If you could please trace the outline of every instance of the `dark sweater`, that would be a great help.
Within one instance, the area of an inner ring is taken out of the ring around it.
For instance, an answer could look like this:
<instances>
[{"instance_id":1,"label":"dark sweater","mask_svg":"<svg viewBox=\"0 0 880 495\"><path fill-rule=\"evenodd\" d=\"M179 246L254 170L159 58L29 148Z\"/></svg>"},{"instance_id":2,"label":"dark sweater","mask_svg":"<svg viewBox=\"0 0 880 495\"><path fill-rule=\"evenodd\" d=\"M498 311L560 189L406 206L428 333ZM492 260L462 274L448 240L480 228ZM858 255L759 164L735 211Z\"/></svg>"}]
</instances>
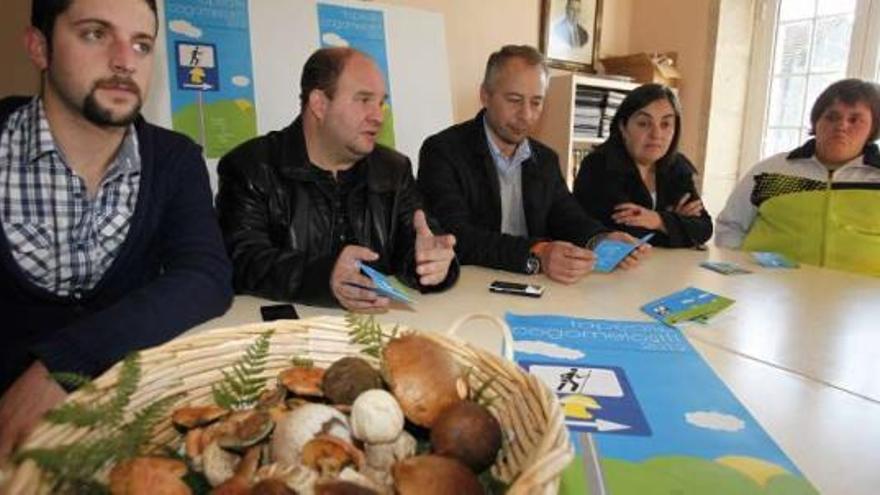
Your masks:
<instances>
[{"instance_id":1,"label":"dark sweater","mask_svg":"<svg viewBox=\"0 0 880 495\"><path fill-rule=\"evenodd\" d=\"M4 391L35 359L42 361L51 372L76 372L94 376L104 371L131 351L163 343L189 328L224 312L232 302L231 266L225 253L213 208L206 168L198 147L184 136L152 125L139 118L136 123L142 167L140 190L128 234L116 258L97 285L79 298L57 296L29 282L13 258L5 235L0 231L0 313L3 319L4 346L0 346L0 391ZM9 114L28 99L0 100L0 127L4 126Z\"/></svg>"},{"instance_id":2,"label":"dark sweater","mask_svg":"<svg viewBox=\"0 0 880 495\"><path fill-rule=\"evenodd\" d=\"M636 165L621 145L608 142L601 145L583 160L574 184L574 195L588 214L602 222L608 228L627 232L636 237L641 237L652 231L642 228L617 224L611 217L616 204L631 202L658 212L666 227L667 233L657 231L650 244L667 247L688 247L704 243L712 236L712 221L705 208L700 216L694 217L683 216L671 211L686 192L690 194L689 201L699 198L693 179L696 170L683 154L677 153L669 163L658 165L656 171L656 208L652 207L651 195L641 178Z\"/></svg>"}]
</instances>

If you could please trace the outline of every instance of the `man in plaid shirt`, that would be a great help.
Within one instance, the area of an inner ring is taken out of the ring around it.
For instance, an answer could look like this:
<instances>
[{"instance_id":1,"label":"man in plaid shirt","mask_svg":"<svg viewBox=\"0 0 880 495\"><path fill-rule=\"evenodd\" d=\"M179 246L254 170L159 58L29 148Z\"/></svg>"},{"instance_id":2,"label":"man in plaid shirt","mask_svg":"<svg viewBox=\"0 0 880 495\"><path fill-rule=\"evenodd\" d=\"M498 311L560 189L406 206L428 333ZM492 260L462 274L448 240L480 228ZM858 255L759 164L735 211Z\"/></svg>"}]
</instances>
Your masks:
<instances>
[{"instance_id":1,"label":"man in plaid shirt","mask_svg":"<svg viewBox=\"0 0 880 495\"><path fill-rule=\"evenodd\" d=\"M31 25L25 36L29 56L42 73L41 95L31 99L13 98L0 101L0 309L4 345L0 350L0 459L4 459L42 415L65 398L67 392L49 376L51 372L74 372L95 376L133 350L156 345L209 318L224 313L231 300L231 272L214 214L204 161L197 146L184 137L148 124L138 115L151 77L157 23L156 0L33 0Z\"/></svg>"}]
</instances>

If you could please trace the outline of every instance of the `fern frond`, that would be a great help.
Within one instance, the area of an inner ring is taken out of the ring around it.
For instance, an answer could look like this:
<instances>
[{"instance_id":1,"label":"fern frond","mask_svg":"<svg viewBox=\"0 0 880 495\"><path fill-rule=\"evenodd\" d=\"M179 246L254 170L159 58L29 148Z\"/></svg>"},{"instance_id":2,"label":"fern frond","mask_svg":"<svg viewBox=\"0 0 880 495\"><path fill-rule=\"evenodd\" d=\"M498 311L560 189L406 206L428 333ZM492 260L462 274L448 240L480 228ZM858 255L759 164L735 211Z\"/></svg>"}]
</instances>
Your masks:
<instances>
[{"instance_id":1,"label":"fern frond","mask_svg":"<svg viewBox=\"0 0 880 495\"><path fill-rule=\"evenodd\" d=\"M382 350L387 342L387 338L383 333L381 325L377 322L374 316L361 316L350 313L345 316L349 332L350 342L354 344L358 344L363 346L361 352L372 357L379 358ZM391 334L396 335L397 331L397 326Z\"/></svg>"},{"instance_id":2,"label":"fern frond","mask_svg":"<svg viewBox=\"0 0 880 495\"><path fill-rule=\"evenodd\" d=\"M154 429L166 416L172 404L181 398L184 394L177 394L163 398L152 403L137 412L132 420L123 426L114 440L116 444L116 460L122 460L132 458L145 453L144 449L152 438Z\"/></svg>"},{"instance_id":3,"label":"fern frond","mask_svg":"<svg viewBox=\"0 0 880 495\"><path fill-rule=\"evenodd\" d=\"M314 360L300 356L301 355L295 355L291 358L291 362L294 367L303 368L310 368L314 366Z\"/></svg>"},{"instance_id":4,"label":"fern frond","mask_svg":"<svg viewBox=\"0 0 880 495\"><path fill-rule=\"evenodd\" d=\"M266 366L273 330L268 330L259 336L246 350L244 355L233 364L230 371L222 370L223 380L216 384L212 385L212 393L214 401L218 406L229 409L240 409L248 407L255 403L258 399L265 386L265 379L259 378Z\"/></svg>"},{"instance_id":5,"label":"fern frond","mask_svg":"<svg viewBox=\"0 0 880 495\"><path fill-rule=\"evenodd\" d=\"M81 390L86 392L90 392L95 390L91 377L77 373L69 372L55 372L50 374L51 378L63 386L70 389L77 390Z\"/></svg>"},{"instance_id":6,"label":"fern frond","mask_svg":"<svg viewBox=\"0 0 880 495\"><path fill-rule=\"evenodd\" d=\"M164 418L170 405L181 396L177 395L158 400L133 413L133 419L120 427L125 411L138 387L141 377L141 367L138 353L131 353L123 362L113 394L108 400L65 404L47 414L47 419L55 423L91 427L90 431L82 440L50 449L43 448L26 450L16 455L16 463L30 458L56 482L52 493L93 494L109 494L108 488L95 480L95 474L112 462L138 455L149 442L156 424Z\"/></svg>"},{"instance_id":7,"label":"fern frond","mask_svg":"<svg viewBox=\"0 0 880 495\"><path fill-rule=\"evenodd\" d=\"M101 425L112 426L121 423L124 411L137 388L141 375L139 354L135 352L130 354L124 359L114 391L113 397L103 401L86 400L78 402L67 402L46 414L45 419L51 423L60 424L69 424L80 427L89 427ZM87 378L68 373L64 377L82 382ZM91 381L86 382L91 386Z\"/></svg>"}]
</instances>

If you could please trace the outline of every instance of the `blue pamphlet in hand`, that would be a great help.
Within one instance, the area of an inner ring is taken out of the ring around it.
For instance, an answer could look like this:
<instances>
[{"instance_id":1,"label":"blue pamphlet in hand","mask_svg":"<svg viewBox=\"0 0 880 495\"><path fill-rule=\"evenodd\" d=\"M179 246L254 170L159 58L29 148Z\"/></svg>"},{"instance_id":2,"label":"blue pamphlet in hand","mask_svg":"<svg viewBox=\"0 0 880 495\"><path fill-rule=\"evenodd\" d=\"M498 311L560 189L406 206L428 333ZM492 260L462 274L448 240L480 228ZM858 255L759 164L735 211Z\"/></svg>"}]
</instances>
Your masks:
<instances>
[{"instance_id":1,"label":"blue pamphlet in hand","mask_svg":"<svg viewBox=\"0 0 880 495\"><path fill-rule=\"evenodd\" d=\"M593 269L594 271L604 273L609 273L633 251L638 247L648 242L655 234L651 233L641 238L635 244L606 238L599 242L594 251L597 257L597 260Z\"/></svg>"},{"instance_id":2,"label":"blue pamphlet in hand","mask_svg":"<svg viewBox=\"0 0 880 495\"><path fill-rule=\"evenodd\" d=\"M765 267L772 268L798 268L800 264L782 254L773 252L751 252L752 256L758 264Z\"/></svg>"},{"instance_id":3,"label":"blue pamphlet in hand","mask_svg":"<svg viewBox=\"0 0 880 495\"><path fill-rule=\"evenodd\" d=\"M374 290L381 296L390 298L390 299L410 304L415 302L404 289L395 285L387 276L365 264L358 261L358 268L373 281L376 286Z\"/></svg>"},{"instance_id":4,"label":"blue pamphlet in hand","mask_svg":"<svg viewBox=\"0 0 880 495\"><path fill-rule=\"evenodd\" d=\"M643 311L652 317L664 323L671 325L684 321L695 321L701 323L705 323L716 314L733 304L734 300L692 287L688 288L653 301L641 307Z\"/></svg>"}]
</instances>

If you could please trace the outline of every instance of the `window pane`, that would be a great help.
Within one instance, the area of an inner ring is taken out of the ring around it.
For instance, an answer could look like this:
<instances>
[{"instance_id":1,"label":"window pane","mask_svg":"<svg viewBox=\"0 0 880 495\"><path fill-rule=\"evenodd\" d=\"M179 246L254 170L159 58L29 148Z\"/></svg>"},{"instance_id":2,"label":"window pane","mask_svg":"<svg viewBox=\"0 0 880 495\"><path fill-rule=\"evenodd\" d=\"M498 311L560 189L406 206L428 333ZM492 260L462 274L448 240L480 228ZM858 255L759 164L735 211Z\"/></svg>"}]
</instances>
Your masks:
<instances>
[{"instance_id":1,"label":"window pane","mask_svg":"<svg viewBox=\"0 0 880 495\"><path fill-rule=\"evenodd\" d=\"M816 23L816 30L810 70L814 72L835 71L845 71L848 55L853 21L851 16L844 15L818 19Z\"/></svg>"},{"instance_id":2,"label":"window pane","mask_svg":"<svg viewBox=\"0 0 880 495\"><path fill-rule=\"evenodd\" d=\"M817 12L817 16L850 13L854 13L856 6L856 0L818 0Z\"/></svg>"},{"instance_id":3,"label":"window pane","mask_svg":"<svg viewBox=\"0 0 880 495\"><path fill-rule=\"evenodd\" d=\"M781 152L787 152L792 150L800 145L799 137L801 132L797 129L778 129L768 128L767 134L764 141L763 152L762 156L766 157Z\"/></svg>"},{"instance_id":4,"label":"window pane","mask_svg":"<svg viewBox=\"0 0 880 495\"><path fill-rule=\"evenodd\" d=\"M806 73L807 63L812 27L812 21L803 21L779 26L774 65L774 74Z\"/></svg>"},{"instance_id":5,"label":"window pane","mask_svg":"<svg viewBox=\"0 0 880 495\"><path fill-rule=\"evenodd\" d=\"M796 127L801 126L806 78L801 76L793 77L778 77L773 79L769 111L769 126L787 126Z\"/></svg>"},{"instance_id":6,"label":"window pane","mask_svg":"<svg viewBox=\"0 0 880 495\"><path fill-rule=\"evenodd\" d=\"M803 125L808 128L811 126L810 119L810 114L813 105L821 92L834 82L845 77L843 72L833 74L811 75L808 80L807 86L805 106L803 120Z\"/></svg>"},{"instance_id":7,"label":"window pane","mask_svg":"<svg viewBox=\"0 0 880 495\"><path fill-rule=\"evenodd\" d=\"M779 18L779 22L793 20L810 18L814 16L815 8L815 0L781 0L780 5Z\"/></svg>"}]
</instances>

